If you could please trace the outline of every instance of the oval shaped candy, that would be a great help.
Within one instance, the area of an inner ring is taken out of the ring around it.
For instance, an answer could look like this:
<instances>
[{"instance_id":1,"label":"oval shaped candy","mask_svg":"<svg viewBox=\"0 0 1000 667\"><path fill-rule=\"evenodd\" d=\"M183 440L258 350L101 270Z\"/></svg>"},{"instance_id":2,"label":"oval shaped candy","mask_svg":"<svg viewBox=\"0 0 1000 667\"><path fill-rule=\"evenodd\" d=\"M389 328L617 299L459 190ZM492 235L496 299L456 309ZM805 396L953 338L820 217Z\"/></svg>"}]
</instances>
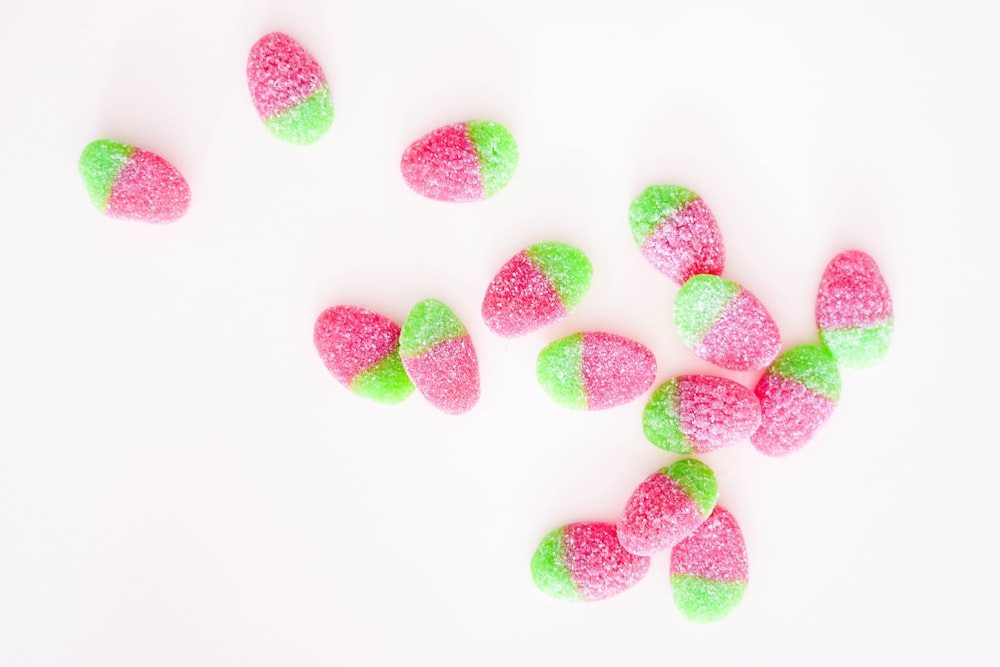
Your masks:
<instances>
[{"instance_id":1,"label":"oval shaped candy","mask_svg":"<svg viewBox=\"0 0 1000 667\"><path fill-rule=\"evenodd\" d=\"M274 32L261 37L250 50L247 63L247 78L251 97L258 114L270 132L278 138L291 144L306 145L317 141L331 126L334 114L329 88L321 66L305 48L290 36L280 32Z\"/></svg>"},{"instance_id":2,"label":"oval shaped candy","mask_svg":"<svg viewBox=\"0 0 1000 667\"><path fill-rule=\"evenodd\" d=\"M679 285L698 273L720 275L724 269L725 255L723 240L714 216L702 199L692 191L676 185L659 185L646 188L641 195L632 202L630 209L630 224L634 241L651 265Z\"/></svg>"},{"instance_id":3,"label":"oval shaped candy","mask_svg":"<svg viewBox=\"0 0 1000 667\"><path fill-rule=\"evenodd\" d=\"M674 319L675 327L683 343L701 358L726 369L740 371L763 369L774 360L780 349L780 336L777 326L769 313L755 296L737 283L712 275L699 274L692 277L682 286L676 297Z\"/></svg>"},{"instance_id":4,"label":"oval shaped candy","mask_svg":"<svg viewBox=\"0 0 1000 667\"><path fill-rule=\"evenodd\" d=\"M742 531L732 514L717 504L711 515L693 534L676 545L671 552L670 579L675 605L688 620L703 623L717 622L723 619L742 601L748 581L748 560Z\"/></svg>"},{"instance_id":5,"label":"oval shaped candy","mask_svg":"<svg viewBox=\"0 0 1000 667\"><path fill-rule=\"evenodd\" d=\"M784 456L804 446L831 415L840 396L841 382L838 369L831 354L825 349L816 345L801 345L785 351L761 377L754 390L761 404L761 425L751 436L751 442L756 449L769 456Z\"/></svg>"},{"instance_id":6,"label":"oval shaped candy","mask_svg":"<svg viewBox=\"0 0 1000 667\"><path fill-rule=\"evenodd\" d=\"M749 437L760 424L761 416L759 401L751 390L732 380L708 375L681 375L663 384L654 391L643 412L643 430L648 440L660 448L682 454L703 453L727 447Z\"/></svg>"},{"instance_id":7,"label":"oval shaped candy","mask_svg":"<svg viewBox=\"0 0 1000 667\"><path fill-rule=\"evenodd\" d=\"M447 414L461 414L472 408L478 401L480 394L478 362L475 349L464 325L444 303L434 298L417 303L411 310L400 332L400 356L405 370L420 393L434 406Z\"/></svg>"},{"instance_id":8,"label":"oval shaped candy","mask_svg":"<svg viewBox=\"0 0 1000 667\"><path fill-rule=\"evenodd\" d=\"M561 319L574 310L589 289L592 275L592 266L586 255L577 248L563 243L549 242L529 246L505 263L489 285L482 306L482 315L486 324L493 332L505 337L517 336L536 330Z\"/></svg>"},{"instance_id":9,"label":"oval shaped candy","mask_svg":"<svg viewBox=\"0 0 1000 667\"><path fill-rule=\"evenodd\" d=\"M78 167L92 202L98 210L112 218L138 220L154 223L172 222L184 215L190 205L190 188L179 171L159 155L127 144L104 140L98 140L89 144L81 155Z\"/></svg>"},{"instance_id":10,"label":"oval shaped candy","mask_svg":"<svg viewBox=\"0 0 1000 667\"><path fill-rule=\"evenodd\" d=\"M863 251L849 250L834 257L826 268L820 282L816 303L816 319L821 340L840 366L856 368L869 367L881 361L887 353L893 329L893 306L887 285L875 261Z\"/></svg>"},{"instance_id":11,"label":"oval shaped candy","mask_svg":"<svg viewBox=\"0 0 1000 667\"><path fill-rule=\"evenodd\" d=\"M579 410L600 410L624 404L636 398L651 387L655 378L657 365L654 355L642 344L621 336L602 332L581 332L553 341L540 352L537 361L537 377L540 384L553 400L566 407Z\"/></svg>"},{"instance_id":12,"label":"oval shaped candy","mask_svg":"<svg viewBox=\"0 0 1000 667\"><path fill-rule=\"evenodd\" d=\"M683 459L670 466L661 469L651 475L638 486L629 498L617 525L617 534L622 547L633 554L648 556L673 546L693 533L710 515L717 501L718 493L717 481L711 468L696 459Z\"/></svg>"},{"instance_id":13,"label":"oval shaped candy","mask_svg":"<svg viewBox=\"0 0 1000 667\"><path fill-rule=\"evenodd\" d=\"M544 537L531 559L531 571L536 588L555 598L573 601L596 601L616 595L643 579L648 570L651 559L627 553L619 544L614 524L599 522L577 522L555 529Z\"/></svg>"},{"instance_id":14,"label":"oval shaped candy","mask_svg":"<svg viewBox=\"0 0 1000 667\"><path fill-rule=\"evenodd\" d=\"M314 344L321 359L333 377L356 394L383 403L392 404L401 402L413 392L414 387L403 367L399 354L400 327L384 316L361 307L341 305L327 309L317 318L314 328Z\"/></svg>"},{"instance_id":15,"label":"oval shaped candy","mask_svg":"<svg viewBox=\"0 0 1000 667\"><path fill-rule=\"evenodd\" d=\"M508 184L518 163L519 154L517 145L512 135L504 126L492 121L470 121L444 126L426 134L408 147L401 158L401 171L406 184L417 193L434 200L453 202L477 201L491 197Z\"/></svg>"}]
</instances>

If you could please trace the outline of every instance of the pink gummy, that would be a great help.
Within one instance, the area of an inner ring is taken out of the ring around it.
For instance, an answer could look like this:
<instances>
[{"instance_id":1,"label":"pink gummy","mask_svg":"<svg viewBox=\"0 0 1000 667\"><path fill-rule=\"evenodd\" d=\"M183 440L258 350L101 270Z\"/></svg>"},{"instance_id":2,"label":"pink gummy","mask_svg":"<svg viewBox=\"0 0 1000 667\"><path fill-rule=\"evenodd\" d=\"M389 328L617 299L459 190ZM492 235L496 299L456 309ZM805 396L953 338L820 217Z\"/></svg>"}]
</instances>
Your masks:
<instances>
[{"instance_id":1,"label":"pink gummy","mask_svg":"<svg viewBox=\"0 0 1000 667\"><path fill-rule=\"evenodd\" d=\"M486 324L493 332L505 337L513 337L536 330L565 316L566 312L559 295L549 280L530 259L523 250L505 264L488 287L482 307L482 315Z\"/></svg>"},{"instance_id":2,"label":"pink gummy","mask_svg":"<svg viewBox=\"0 0 1000 667\"><path fill-rule=\"evenodd\" d=\"M438 343L419 355L402 358L403 365L412 382L426 399L433 405L447 414L461 414L472 408L478 401L480 394L479 372L477 356L470 336L467 334Z\"/></svg>"},{"instance_id":3,"label":"pink gummy","mask_svg":"<svg viewBox=\"0 0 1000 667\"><path fill-rule=\"evenodd\" d=\"M401 159L401 169L405 182L416 192L433 200L456 202L478 201L484 198L478 153L470 137L465 123L458 123L439 128L419 139L407 148Z\"/></svg>"},{"instance_id":4,"label":"pink gummy","mask_svg":"<svg viewBox=\"0 0 1000 667\"><path fill-rule=\"evenodd\" d=\"M111 189L105 211L107 215L115 218L144 220L150 222L168 222L178 219L187 211L190 201L189 186L179 171L163 158L152 152L136 148L118 175Z\"/></svg>"},{"instance_id":5,"label":"pink gummy","mask_svg":"<svg viewBox=\"0 0 1000 667\"><path fill-rule=\"evenodd\" d=\"M736 382L721 377L705 375L686 375L678 379L680 429L695 452L702 453L717 450L747 439L759 426L761 419L760 402L751 390Z\"/></svg>"},{"instance_id":6,"label":"pink gummy","mask_svg":"<svg viewBox=\"0 0 1000 667\"><path fill-rule=\"evenodd\" d=\"M614 524L599 522L582 522L566 525L562 540L565 548L564 562L578 593L586 600L598 600L612 597L634 585L646 575L650 562L649 558L630 554L621 547Z\"/></svg>"},{"instance_id":7,"label":"pink gummy","mask_svg":"<svg viewBox=\"0 0 1000 667\"><path fill-rule=\"evenodd\" d=\"M742 531L732 514L717 504L712 514L693 534L677 544L672 550L670 568L671 574L690 575L714 581L729 582L744 582L748 580L748 561Z\"/></svg>"},{"instance_id":8,"label":"pink gummy","mask_svg":"<svg viewBox=\"0 0 1000 667\"><path fill-rule=\"evenodd\" d=\"M693 275L700 274L722 275L725 257L723 240L715 218L703 200L698 198L677 211L673 217L658 224L642 245L641 251L645 258L659 271L678 284L682 284Z\"/></svg>"},{"instance_id":9,"label":"pink gummy","mask_svg":"<svg viewBox=\"0 0 1000 667\"><path fill-rule=\"evenodd\" d=\"M816 319L820 329L836 329L854 327L862 327L881 324L892 318L893 314L892 300L886 283L875 261L863 251L851 250L839 254L829 263L822 277L816 301Z\"/></svg>"},{"instance_id":10,"label":"pink gummy","mask_svg":"<svg viewBox=\"0 0 1000 667\"><path fill-rule=\"evenodd\" d=\"M741 288L737 295L707 333L695 347L694 351L698 356L723 368L736 371L757 370L767 367L776 357L780 350L780 334L774 321L764 307L752 293Z\"/></svg>"},{"instance_id":11,"label":"pink gummy","mask_svg":"<svg viewBox=\"0 0 1000 667\"><path fill-rule=\"evenodd\" d=\"M278 115L312 95L325 81L325 76L318 62L295 40L286 34L275 32L264 36L250 49L247 65L247 76L253 103L259 115L265 119Z\"/></svg>"},{"instance_id":12,"label":"pink gummy","mask_svg":"<svg viewBox=\"0 0 1000 667\"><path fill-rule=\"evenodd\" d=\"M349 386L357 375L367 370L393 352L398 343L401 328L386 317L363 308L348 306L337 306L325 310L316 321L314 329L314 344L327 369L342 384Z\"/></svg>"},{"instance_id":13,"label":"pink gummy","mask_svg":"<svg viewBox=\"0 0 1000 667\"><path fill-rule=\"evenodd\" d=\"M638 486L630 497L617 526L618 539L626 550L636 555L647 556L671 547L694 532L704 519L696 504L674 480L659 472L651 475Z\"/></svg>"},{"instance_id":14,"label":"pink gummy","mask_svg":"<svg viewBox=\"0 0 1000 667\"><path fill-rule=\"evenodd\" d=\"M812 391L796 380L767 372L759 381L755 389L755 393L761 404L762 421L760 427L751 435L751 442L756 449L769 456L784 456L804 446L830 416L837 404L832 400Z\"/></svg>"},{"instance_id":15,"label":"pink gummy","mask_svg":"<svg viewBox=\"0 0 1000 667\"><path fill-rule=\"evenodd\" d=\"M602 332L583 332L583 345L582 374L588 410L598 410L617 406L629 402L650 388L654 381L657 368L655 357L645 346L624 337Z\"/></svg>"}]
</instances>

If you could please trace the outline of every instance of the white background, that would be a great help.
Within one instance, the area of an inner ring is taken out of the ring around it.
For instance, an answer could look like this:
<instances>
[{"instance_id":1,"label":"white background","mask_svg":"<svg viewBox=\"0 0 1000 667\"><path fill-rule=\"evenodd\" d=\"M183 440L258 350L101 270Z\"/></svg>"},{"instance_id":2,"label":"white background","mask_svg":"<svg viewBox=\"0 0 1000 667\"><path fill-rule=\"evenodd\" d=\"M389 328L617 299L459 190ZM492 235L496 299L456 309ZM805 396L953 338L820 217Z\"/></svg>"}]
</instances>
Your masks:
<instances>
[{"instance_id":1,"label":"white background","mask_svg":"<svg viewBox=\"0 0 1000 667\"><path fill-rule=\"evenodd\" d=\"M785 2L625 1L225 2L8 2L0 28L2 110L0 188L0 665L28 666L614 665L996 664L997 494L996 210L1000 147L1000 6L992 2ZM563 522L615 518L635 484L672 458L644 441L639 423L643 401L596 414L571 413L552 404L534 380L534 358L545 342L580 329L599 328L634 337L657 353L659 383L678 373L712 369L682 348L671 325L675 287L648 266L632 243L626 217L631 199L653 183L679 183L700 192L719 220L729 250L725 275L746 285L770 307L788 345L814 341L813 302L820 274L833 254L854 246L877 258L894 294L897 330L888 361L874 370L843 372L843 398L830 423L806 449L781 461L760 456L746 443L704 458L719 475L722 500L742 522L751 560L751 583L743 605L720 625L698 626L683 621L670 599L667 554L657 556L646 581L612 601L572 605L551 600L534 590L527 563L540 537ZM458 419L435 412L419 395L392 409L356 398L329 377L312 348L312 323L322 309L341 302L364 305L402 321L413 302L440 297L466 322L479 352L483 390L480 405ZM511 342L491 335L478 316L482 295L495 270L520 248L546 239L578 244L594 261L595 283L577 313L554 328ZM509 187L487 203L450 205L423 200L404 187L397 162L406 144L441 124L475 118L502 121L518 139L522 161ZM249 46L272 29L286 31L306 45L326 69L337 113L331 132L308 149L283 145L264 131L250 102L243 70ZM105 136L159 152L185 173L194 194L189 215L167 227L110 220L92 210L75 165L86 143Z\"/></svg>"}]
</instances>

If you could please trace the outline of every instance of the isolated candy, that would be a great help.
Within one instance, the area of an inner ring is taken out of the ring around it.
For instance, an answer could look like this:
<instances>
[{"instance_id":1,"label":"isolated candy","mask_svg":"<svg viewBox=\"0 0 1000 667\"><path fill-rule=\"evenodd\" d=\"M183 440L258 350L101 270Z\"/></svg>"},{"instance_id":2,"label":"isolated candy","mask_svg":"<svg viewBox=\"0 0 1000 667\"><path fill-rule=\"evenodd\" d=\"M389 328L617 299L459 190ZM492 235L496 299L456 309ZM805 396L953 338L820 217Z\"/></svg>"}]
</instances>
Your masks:
<instances>
[{"instance_id":1,"label":"isolated candy","mask_svg":"<svg viewBox=\"0 0 1000 667\"><path fill-rule=\"evenodd\" d=\"M249 53L247 64L247 78L253 104L266 127L278 138L292 144L306 145L317 141L331 126L334 115L329 88L322 69L316 60L294 39L282 32L274 32L264 36L254 44Z\"/></svg>"},{"instance_id":2,"label":"isolated candy","mask_svg":"<svg viewBox=\"0 0 1000 667\"><path fill-rule=\"evenodd\" d=\"M417 304L412 308L401 330L399 352L405 370L420 393L434 406L448 414L461 414L472 408L479 399L480 393L478 362L474 347L464 325L446 305L435 299L428 299Z\"/></svg>"},{"instance_id":3,"label":"isolated candy","mask_svg":"<svg viewBox=\"0 0 1000 667\"><path fill-rule=\"evenodd\" d=\"M875 261L864 252L852 250L838 254L827 266L820 283L816 304L816 317L820 338L839 364L847 367L860 368L872 366L884 358L889 347L893 326L893 306L887 285Z\"/></svg>"},{"instance_id":4,"label":"isolated candy","mask_svg":"<svg viewBox=\"0 0 1000 667\"><path fill-rule=\"evenodd\" d=\"M543 389L558 403L569 408L581 410L596 410L614 407L633 400L651 387L655 377L657 367L655 357L645 346L622 336L601 332L581 332L553 341L539 353L537 364L537 378Z\"/></svg>"},{"instance_id":5,"label":"isolated candy","mask_svg":"<svg viewBox=\"0 0 1000 667\"><path fill-rule=\"evenodd\" d=\"M647 187L630 207L630 221L633 238L645 258L659 271L678 284L682 284L695 274L721 274L724 266L725 254L723 240L715 218L702 199L692 191L676 185L661 185Z\"/></svg>"},{"instance_id":6,"label":"isolated candy","mask_svg":"<svg viewBox=\"0 0 1000 667\"><path fill-rule=\"evenodd\" d=\"M598 522L572 523L554 530L544 537L531 559L531 571L536 586L543 592L557 599L591 601L604 599L615 595L632 586L646 575L650 562L649 558L628 553L619 544L614 524Z\"/></svg>"},{"instance_id":7,"label":"isolated candy","mask_svg":"<svg viewBox=\"0 0 1000 667\"><path fill-rule=\"evenodd\" d=\"M482 315L487 326L494 332L505 337L518 336L538 329L561 319L574 310L589 289L592 275L592 265L584 253L575 247L563 243L549 242L530 246L513 257L502 267L488 287L482 306Z\"/></svg>"},{"instance_id":8,"label":"isolated candy","mask_svg":"<svg viewBox=\"0 0 1000 667\"><path fill-rule=\"evenodd\" d=\"M751 443L762 453L772 456L783 456L800 448L808 442L833 412L840 395L841 383L838 369L832 355L825 349L816 345L801 345L785 351L761 377L754 390L761 404L761 425L751 436Z\"/></svg>"},{"instance_id":9,"label":"isolated candy","mask_svg":"<svg viewBox=\"0 0 1000 667\"><path fill-rule=\"evenodd\" d=\"M364 308L342 305L327 309L317 318L314 329L314 343L318 353L329 371L339 382L357 394L382 403L391 404L401 402L413 392L414 387L404 369L399 354L400 327L387 318Z\"/></svg>"},{"instance_id":10,"label":"isolated candy","mask_svg":"<svg viewBox=\"0 0 1000 667\"><path fill-rule=\"evenodd\" d=\"M82 153L78 166L91 200L98 210L113 218L140 220L153 223L171 222L183 216L190 204L190 191L187 183L178 170L157 154L132 146L107 140L98 140L89 144Z\"/></svg>"},{"instance_id":11,"label":"isolated candy","mask_svg":"<svg viewBox=\"0 0 1000 667\"><path fill-rule=\"evenodd\" d=\"M706 375L681 375L663 384L654 391L643 412L643 429L647 439L658 447L681 454L699 454L727 447L749 437L759 425L761 418L759 401L751 390L734 381L719 377Z\"/></svg>"},{"instance_id":12,"label":"isolated candy","mask_svg":"<svg viewBox=\"0 0 1000 667\"><path fill-rule=\"evenodd\" d=\"M684 616L692 621L705 623L716 622L728 615L742 600L748 582L748 562L744 539L739 526L732 514L717 504L710 517L689 537L678 543L671 553L670 578L675 604Z\"/></svg>"},{"instance_id":13,"label":"isolated candy","mask_svg":"<svg viewBox=\"0 0 1000 667\"><path fill-rule=\"evenodd\" d=\"M428 198L441 201L466 202L489 198L508 184L517 165L519 154L515 140L506 127L491 121L467 121L438 128L417 140L406 149L401 160L402 175L410 188Z\"/></svg>"},{"instance_id":14,"label":"isolated candy","mask_svg":"<svg viewBox=\"0 0 1000 667\"><path fill-rule=\"evenodd\" d=\"M764 369L780 351L780 336L777 326L767 311L754 295L736 283L713 275L694 275L682 287L676 296L674 319L675 327L683 343L699 357L726 369L740 371Z\"/></svg>"},{"instance_id":15,"label":"isolated candy","mask_svg":"<svg viewBox=\"0 0 1000 667\"><path fill-rule=\"evenodd\" d=\"M636 488L629 499L617 526L617 535L622 546L631 553L647 556L671 547L694 532L711 513L715 505L718 494L717 482L713 472L707 465L695 459L683 459L654 473Z\"/></svg>"}]
</instances>

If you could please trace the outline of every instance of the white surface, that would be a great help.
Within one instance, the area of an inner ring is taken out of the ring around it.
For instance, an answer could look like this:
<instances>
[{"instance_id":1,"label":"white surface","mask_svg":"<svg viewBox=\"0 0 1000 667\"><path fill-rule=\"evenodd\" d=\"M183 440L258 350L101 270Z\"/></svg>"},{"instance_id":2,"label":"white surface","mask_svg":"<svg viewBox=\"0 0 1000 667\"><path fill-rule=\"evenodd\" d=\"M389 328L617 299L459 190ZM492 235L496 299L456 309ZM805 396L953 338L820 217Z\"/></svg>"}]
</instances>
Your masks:
<instances>
[{"instance_id":1,"label":"white surface","mask_svg":"<svg viewBox=\"0 0 1000 667\"><path fill-rule=\"evenodd\" d=\"M358 2L10 2L0 26L3 97L0 256L0 664L13 666L612 665L984 664L997 661L996 622L996 245L1000 99L999 5L991 2L506 2L435 1L384 6ZM670 325L675 288L645 263L630 240L626 209L644 185L678 182L702 193L720 221L728 248L727 276L746 284L770 307L788 344L811 341L814 291L826 262L841 249L860 247L877 258L894 294L898 327L889 360L874 371L844 371L843 399L831 422L807 449L784 460L765 459L746 444L704 458L718 471L723 501L741 520L751 555L751 584L743 606L721 625L686 624L671 603L665 554L638 587L606 603L576 606L552 602L533 589L527 563L540 537L564 521L615 518L634 485L670 458L642 439L639 402L598 414L569 413L549 402L533 379L535 354L547 341L583 328L605 328L648 343L660 361L658 380L705 366L682 348ZM364 304L402 322L411 304L430 295L446 300L467 323L480 354L484 398L461 419L438 414L417 395L397 409L353 397L327 375L311 345L312 322L321 309L339 302ZM576 243L592 256L596 283L576 315L553 329L510 342L489 334L478 315L483 290L499 265L523 246L549 238ZM523 158L511 186L488 203L460 206L424 201L404 188L398 158L408 142L440 124L470 118L496 118L515 132ZM249 102L244 75L245 53L261 34L279 28L297 37L323 63L338 113L330 134L310 149L285 146L264 131ZM160 152L182 170L194 191L192 209L180 223L161 227L105 219L91 209L75 167L83 145L104 136Z\"/></svg>"}]
</instances>

